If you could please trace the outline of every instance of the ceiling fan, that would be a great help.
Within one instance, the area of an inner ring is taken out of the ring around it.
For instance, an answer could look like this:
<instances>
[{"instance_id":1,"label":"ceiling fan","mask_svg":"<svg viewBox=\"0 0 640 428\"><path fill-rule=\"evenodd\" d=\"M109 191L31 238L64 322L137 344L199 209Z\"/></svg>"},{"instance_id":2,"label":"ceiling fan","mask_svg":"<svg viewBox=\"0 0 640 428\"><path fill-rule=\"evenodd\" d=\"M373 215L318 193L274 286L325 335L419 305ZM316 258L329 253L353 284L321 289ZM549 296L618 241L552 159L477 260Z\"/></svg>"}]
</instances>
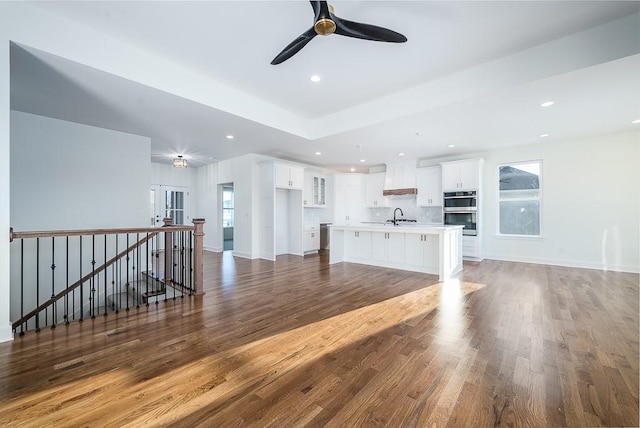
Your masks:
<instances>
[{"instance_id":1,"label":"ceiling fan","mask_svg":"<svg viewBox=\"0 0 640 428\"><path fill-rule=\"evenodd\" d=\"M277 65L289 59L298 52L317 35L329 35L334 33L339 35L373 41L400 43L406 42L407 38L403 35L394 31L384 28L372 25L355 22L339 18L334 13L333 6L324 1L318 1L310 0L315 15L314 20L314 25L302 34L281 51L271 62L272 65Z\"/></svg>"}]
</instances>

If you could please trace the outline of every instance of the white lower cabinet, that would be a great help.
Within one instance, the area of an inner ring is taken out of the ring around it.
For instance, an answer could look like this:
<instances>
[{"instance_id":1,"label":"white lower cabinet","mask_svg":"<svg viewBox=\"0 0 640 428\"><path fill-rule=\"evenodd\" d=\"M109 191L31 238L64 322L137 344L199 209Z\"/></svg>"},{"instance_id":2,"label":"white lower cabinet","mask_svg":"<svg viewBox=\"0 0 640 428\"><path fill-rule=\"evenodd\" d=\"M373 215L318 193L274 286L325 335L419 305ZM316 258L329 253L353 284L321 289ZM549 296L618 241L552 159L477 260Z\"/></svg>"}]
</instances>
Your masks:
<instances>
[{"instance_id":1,"label":"white lower cabinet","mask_svg":"<svg viewBox=\"0 0 640 428\"><path fill-rule=\"evenodd\" d=\"M369 259L371 256L371 238L372 232L368 231L355 231L351 230L346 232L345 237L345 254L351 254L353 259Z\"/></svg>"},{"instance_id":2,"label":"white lower cabinet","mask_svg":"<svg viewBox=\"0 0 640 428\"><path fill-rule=\"evenodd\" d=\"M438 251L439 245L439 236L431 234L406 234L404 242L405 264L417 267L433 269L438 269L439 257Z\"/></svg>"},{"instance_id":3,"label":"white lower cabinet","mask_svg":"<svg viewBox=\"0 0 640 428\"><path fill-rule=\"evenodd\" d=\"M479 236L463 236L463 254L465 258L472 260L482 259L481 252L481 241Z\"/></svg>"},{"instance_id":4,"label":"white lower cabinet","mask_svg":"<svg viewBox=\"0 0 640 428\"><path fill-rule=\"evenodd\" d=\"M371 232L371 259L381 262L398 263L404 263L404 233L382 232L374 231L376 232Z\"/></svg>"},{"instance_id":5,"label":"white lower cabinet","mask_svg":"<svg viewBox=\"0 0 640 428\"><path fill-rule=\"evenodd\" d=\"M312 226L305 226L303 237L303 249L305 253L317 252L319 250L320 246L319 225L314 225Z\"/></svg>"}]
</instances>

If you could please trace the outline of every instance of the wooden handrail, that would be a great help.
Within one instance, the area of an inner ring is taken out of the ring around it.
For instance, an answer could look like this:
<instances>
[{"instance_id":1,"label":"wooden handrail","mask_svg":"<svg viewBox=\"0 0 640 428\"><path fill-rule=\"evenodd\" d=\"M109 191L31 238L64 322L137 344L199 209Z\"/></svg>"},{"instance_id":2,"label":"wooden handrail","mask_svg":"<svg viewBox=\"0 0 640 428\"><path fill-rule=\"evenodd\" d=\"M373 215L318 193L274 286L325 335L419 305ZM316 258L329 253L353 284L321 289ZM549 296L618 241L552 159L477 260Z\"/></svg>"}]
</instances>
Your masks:
<instances>
[{"instance_id":1,"label":"wooden handrail","mask_svg":"<svg viewBox=\"0 0 640 428\"><path fill-rule=\"evenodd\" d=\"M56 295L22 317L16 321L12 323L12 328L17 328L24 322L28 320L74 290L93 277L106 269L128 253L147 242L153 237L159 233L170 232L184 230L193 230L191 226L169 226L158 228L148 228L152 232L121 252L96 269L86 275ZM18 232L21 233L42 233L40 232ZM141 229L130 229L138 232ZM127 230L125 229L110 229L113 230ZM45 235L48 236L61 236L59 235ZM26 236L20 236L23 238Z\"/></svg>"},{"instance_id":2,"label":"wooden handrail","mask_svg":"<svg viewBox=\"0 0 640 428\"><path fill-rule=\"evenodd\" d=\"M14 239L29 238L41 238L67 236L103 235L138 233L170 232L187 231L191 231L195 230L195 226L183 225L173 225L171 226L141 228L128 228L106 229L94 229L72 230L40 231L34 231L10 232L10 242Z\"/></svg>"}]
</instances>

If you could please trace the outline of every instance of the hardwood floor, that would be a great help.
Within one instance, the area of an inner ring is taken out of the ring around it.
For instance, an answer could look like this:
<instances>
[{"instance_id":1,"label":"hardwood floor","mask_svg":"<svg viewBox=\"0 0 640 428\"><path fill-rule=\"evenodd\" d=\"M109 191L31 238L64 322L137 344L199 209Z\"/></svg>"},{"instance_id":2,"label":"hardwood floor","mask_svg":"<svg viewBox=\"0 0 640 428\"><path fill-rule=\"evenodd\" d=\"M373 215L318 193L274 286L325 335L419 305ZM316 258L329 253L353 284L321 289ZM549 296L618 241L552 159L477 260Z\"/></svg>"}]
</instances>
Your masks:
<instances>
[{"instance_id":1,"label":"hardwood floor","mask_svg":"<svg viewBox=\"0 0 640 428\"><path fill-rule=\"evenodd\" d=\"M479 427L492 426L638 426L639 354L639 275L492 261L465 264L464 272L446 283L438 283L436 276L351 264L328 265L326 255L303 258L290 256L279 257L277 263L233 258L228 254L205 253L205 296L173 300L132 311L27 335L0 346L0 426L271 426L278 427L301 426Z\"/></svg>"}]
</instances>

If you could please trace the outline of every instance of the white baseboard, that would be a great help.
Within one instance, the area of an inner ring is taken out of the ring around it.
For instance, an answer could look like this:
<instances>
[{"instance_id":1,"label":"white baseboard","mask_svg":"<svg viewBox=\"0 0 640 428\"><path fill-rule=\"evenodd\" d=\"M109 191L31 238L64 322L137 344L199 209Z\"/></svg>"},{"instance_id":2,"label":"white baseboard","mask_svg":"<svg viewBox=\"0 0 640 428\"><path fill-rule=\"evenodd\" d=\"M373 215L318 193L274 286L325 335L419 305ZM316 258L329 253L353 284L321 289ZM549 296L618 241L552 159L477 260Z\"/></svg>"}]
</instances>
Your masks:
<instances>
[{"instance_id":1,"label":"white baseboard","mask_svg":"<svg viewBox=\"0 0 640 428\"><path fill-rule=\"evenodd\" d=\"M508 256L497 254L484 254L485 259L538 264L556 266L569 267L610 271L632 273L640 273L640 267L636 266L622 265L606 266L601 263L570 260L541 258L536 258L513 256Z\"/></svg>"},{"instance_id":2,"label":"white baseboard","mask_svg":"<svg viewBox=\"0 0 640 428\"><path fill-rule=\"evenodd\" d=\"M211 247L205 246L204 249L205 251L216 252L216 253L224 251L222 249L222 247Z\"/></svg>"},{"instance_id":3,"label":"white baseboard","mask_svg":"<svg viewBox=\"0 0 640 428\"><path fill-rule=\"evenodd\" d=\"M249 259L253 259L252 254L248 253L233 251L233 256L236 257L244 258Z\"/></svg>"}]
</instances>

